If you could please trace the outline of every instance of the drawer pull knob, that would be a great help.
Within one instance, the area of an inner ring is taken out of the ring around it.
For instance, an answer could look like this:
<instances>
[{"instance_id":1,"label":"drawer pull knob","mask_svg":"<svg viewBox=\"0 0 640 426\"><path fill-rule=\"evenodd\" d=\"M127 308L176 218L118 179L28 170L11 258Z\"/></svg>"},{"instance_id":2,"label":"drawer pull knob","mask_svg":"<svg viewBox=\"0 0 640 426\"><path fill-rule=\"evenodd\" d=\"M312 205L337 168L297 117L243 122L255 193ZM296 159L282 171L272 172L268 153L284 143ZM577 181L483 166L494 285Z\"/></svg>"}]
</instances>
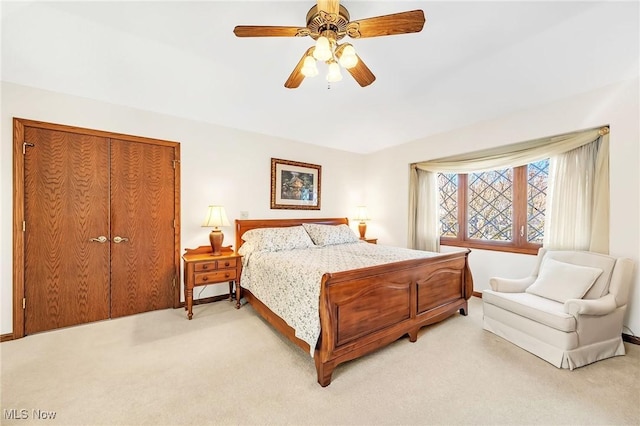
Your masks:
<instances>
[{"instance_id":1,"label":"drawer pull knob","mask_svg":"<svg viewBox=\"0 0 640 426\"><path fill-rule=\"evenodd\" d=\"M227 273L225 274L225 278L228 278L230 275L231 274Z\"/></svg>"},{"instance_id":2,"label":"drawer pull knob","mask_svg":"<svg viewBox=\"0 0 640 426\"><path fill-rule=\"evenodd\" d=\"M230 264L231 263L227 261L226 263L225 261L225 266L229 266Z\"/></svg>"},{"instance_id":3,"label":"drawer pull knob","mask_svg":"<svg viewBox=\"0 0 640 426\"><path fill-rule=\"evenodd\" d=\"M202 269L206 269L204 270L208 269L208 264L207 266L206 264L202 266Z\"/></svg>"},{"instance_id":4,"label":"drawer pull knob","mask_svg":"<svg viewBox=\"0 0 640 426\"><path fill-rule=\"evenodd\" d=\"M202 279L203 281L207 281L208 279L207 275L206 277L205 275Z\"/></svg>"}]
</instances>

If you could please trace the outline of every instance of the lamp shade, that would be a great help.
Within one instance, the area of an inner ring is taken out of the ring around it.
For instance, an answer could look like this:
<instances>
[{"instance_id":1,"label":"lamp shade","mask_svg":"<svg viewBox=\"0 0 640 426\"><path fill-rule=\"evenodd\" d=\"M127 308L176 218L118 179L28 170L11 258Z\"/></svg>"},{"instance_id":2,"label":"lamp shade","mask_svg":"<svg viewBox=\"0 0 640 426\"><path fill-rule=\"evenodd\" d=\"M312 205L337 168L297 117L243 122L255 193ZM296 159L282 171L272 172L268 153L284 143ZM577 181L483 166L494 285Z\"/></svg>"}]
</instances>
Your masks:
<instances>
[{"instance_id":1,"label":"lamp shade","mask_svg":"<svg viewBox=\"0 0 640 426\"><path fill-rule=\"evenodd\" d=\"M230 226L230 224L223 206L209 205L207 215L202 225L204 227L212 227L216 228L222 226Z\"/></svg>"},{"instance_id":2,"label":"lamp shade","mask_svg":"<svg viewBox=\"0 0 640 426\"><path fill-rule=\"evenodd\" d=\"M368 216L367 207L365 206L357 206L356 209L356 215L354 219L360 221L366 221L371 219Z\"/></svg>"}]
</instances>

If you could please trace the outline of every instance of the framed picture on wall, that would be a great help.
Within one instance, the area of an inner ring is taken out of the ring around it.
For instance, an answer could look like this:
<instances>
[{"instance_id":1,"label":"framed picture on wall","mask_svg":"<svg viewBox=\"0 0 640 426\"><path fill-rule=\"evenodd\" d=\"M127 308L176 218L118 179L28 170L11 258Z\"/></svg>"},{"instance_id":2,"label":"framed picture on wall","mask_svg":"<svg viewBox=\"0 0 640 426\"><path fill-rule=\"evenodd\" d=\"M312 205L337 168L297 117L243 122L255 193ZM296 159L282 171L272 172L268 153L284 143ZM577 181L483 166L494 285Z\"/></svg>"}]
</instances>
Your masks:
<instances>
[{"instance_id":1,"label":"framed picture on wall","mask_svg":"<svg viewBox=\"0 0 640 426\"><path fill-rule=\"evenodd\" d=\"M271 209L297 209L320 210L321 192L321 166L317 165L287 160L271 158Z\"/></svg>"}]
</instances>

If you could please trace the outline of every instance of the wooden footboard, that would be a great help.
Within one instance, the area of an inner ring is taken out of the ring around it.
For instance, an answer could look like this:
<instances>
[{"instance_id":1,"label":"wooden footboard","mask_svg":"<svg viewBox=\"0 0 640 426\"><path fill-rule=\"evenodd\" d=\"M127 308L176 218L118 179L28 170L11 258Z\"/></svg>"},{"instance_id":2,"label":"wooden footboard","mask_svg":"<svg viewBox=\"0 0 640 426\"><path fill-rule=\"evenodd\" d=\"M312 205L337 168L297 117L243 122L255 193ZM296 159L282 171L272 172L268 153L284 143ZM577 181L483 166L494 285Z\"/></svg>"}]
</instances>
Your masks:
<instances>
[{"instance_id":1,"label":"wooden footboard","mask_svg":"<svg viewBox=\"0 0 640 426\"><path fill-rule=\"evenodd\" d=\"M418 259L356 270L324 275L322 282L320 306L321 336L314 356L319 383L326 387L331 381L332 372L339 363L354 359L388 344L407 334L412 342L417 340L420 327L440 321L457 312L466 315L468 298L472 295L473 284L467 261L469 250L425 259Z\"/></svg>"},{"instance_id":2,"label":"wooden footboard","mask_svg":"<svg viewBox=\"0 0 640 426\"><path fill-rule=\"evenodd\" d=\"M415 342L421 327L443 320L459 311L464 316L467 312L467 302L473 292L473 281L468 265L468 250L428 257L324 275L321 284L319 313L321 326L321 334L314 353L318 382L323 387L330 384L333 371L338 364L357 358L384 346L408 334L411 342ZM236 247L240 248L242 234L250 229L265 227L292 226L308 222L331 224L348 223L345 218L330 219L236 220ZM292 328L249 292L243 289L244 297L262 317L292 341L306 351L310 351L309 345L296 337Z\"/></svg>"}]
</instances>

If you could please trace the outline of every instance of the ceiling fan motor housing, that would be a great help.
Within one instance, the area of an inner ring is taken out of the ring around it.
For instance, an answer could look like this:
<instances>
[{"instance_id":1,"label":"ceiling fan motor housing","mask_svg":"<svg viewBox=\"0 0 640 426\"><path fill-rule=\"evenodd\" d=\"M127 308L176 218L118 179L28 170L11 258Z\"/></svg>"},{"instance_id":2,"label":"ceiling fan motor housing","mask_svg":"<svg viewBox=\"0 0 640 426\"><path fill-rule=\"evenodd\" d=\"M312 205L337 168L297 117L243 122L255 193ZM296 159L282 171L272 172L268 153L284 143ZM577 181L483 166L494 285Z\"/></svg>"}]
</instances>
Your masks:
<instances>
[{"instance_id":1,"label":"ceiling fan motor housing","mask_svg":"<svg viewBox=\"0 0 640 426\"><path fill-rule=\"evenodd\" d=\"M335 35L335 40L341 40L347 33L347 28L350 18L349 12L344 6L340 5L338 14L330 14L323 11L318 11L317 5L314 5L307 14L307 29L311 32L307 34L315 40L321 36L327 31L332 31Z\"/></svg>"}]
</instances>

